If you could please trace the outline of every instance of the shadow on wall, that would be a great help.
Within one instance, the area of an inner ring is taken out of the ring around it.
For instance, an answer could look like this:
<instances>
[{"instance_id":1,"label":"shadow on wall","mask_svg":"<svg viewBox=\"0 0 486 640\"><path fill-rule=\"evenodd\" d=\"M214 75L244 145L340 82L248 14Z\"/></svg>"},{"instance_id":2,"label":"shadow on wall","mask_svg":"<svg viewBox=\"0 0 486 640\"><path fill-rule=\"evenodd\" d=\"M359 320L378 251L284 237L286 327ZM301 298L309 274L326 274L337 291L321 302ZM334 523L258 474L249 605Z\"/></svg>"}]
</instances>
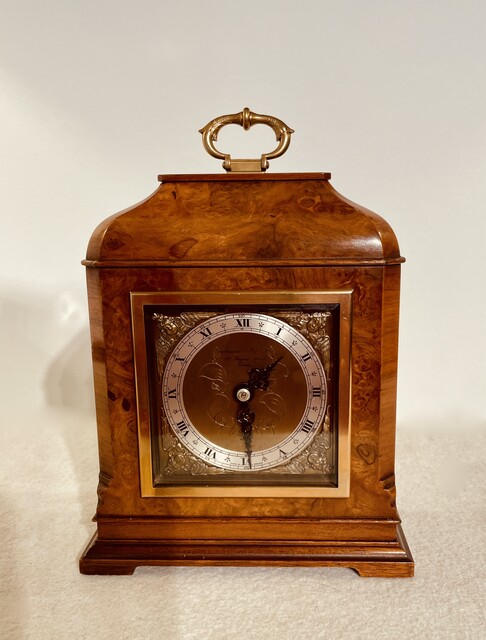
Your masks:
<instances>
[{"instance_id":1,"label":"shadow on wall","mask_svg":"<svg viewBox=\"0 0 486 640\"><path fill-rule=\"evenodd\" d=\"M55 423L59 427L71 461L70 465L75 478L80 514L79 525L86 530L86 544L93 532L91 522L97 500L96 490L98 479L99 466L97 448L97 433L94 406L94 396L89 329L86 325L82 330L78 330L50 361L45 372L42 385L45 404L56 411Z\"/></svg>"},{"instance_id":2,"label":"shadow on wall","mask_svg":"<svg viewBox=\"0 0 486 640\"><path fill-rule=\"evenodd\" d=\"M96 501L96 477L98 463L96 449L96 426L86 292L79 286L79 291L72 287L57 291L8 290L0 295L0 382L4 396L0 405L5 418L2 424L6 427L16 424L15 437L22 438L22 432L34 425L37 432L42 431L45 435L39 455L50 455L49 440L60 435L66 446L70 460L69 465L74 475L79 501L82 507L82 524L89 523Z\"/></svg>"},{"instance_id":3,"label":"shadow on wall","mask_svg":"<svg viewBox=\"0 0 486 640\"><path fill-rule=\"evenodd\" d=\"M87 328L76 333L49 363L43 381L43 386L45 401L49 406L69 409L82 412L90 412L94 411L93 380L91 361L91 349L88 326Z\"/></svg>"},{"instance_id":4,"label":"shadow on wall","mask_svg":"<svg viewBox=\"0 0 486 640\"><path fill-rule=\"evenodd\" d=\"M4 394L2 408L8 416L36 411L45 407L62 408L92 414L94 409L90 343L86 294L79 286L79 292L73 287L57 291L48 290L41 292L19 287L0 293L0 351L1 355L0 380Z\"/></svg>"}]
</instances>

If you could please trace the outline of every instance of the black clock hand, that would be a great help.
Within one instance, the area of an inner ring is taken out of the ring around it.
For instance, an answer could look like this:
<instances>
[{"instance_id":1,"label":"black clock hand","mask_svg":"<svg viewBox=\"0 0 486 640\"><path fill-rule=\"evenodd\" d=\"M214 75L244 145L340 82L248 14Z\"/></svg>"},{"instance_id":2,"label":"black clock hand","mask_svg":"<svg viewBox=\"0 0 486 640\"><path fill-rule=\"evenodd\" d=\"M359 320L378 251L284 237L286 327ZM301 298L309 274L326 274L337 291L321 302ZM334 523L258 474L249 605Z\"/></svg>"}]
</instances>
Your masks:
<instances>
[{"instance_id":1,"label":"black clock hand","mask_svg":"<svg viewBox=\"0 0 486 640\"><path fill-rule=\"evenodd\" d=\"M249 371L249 378L248 385L253 389L258 389L267 390L269 383L269 377L271 372L278 363L282 360L283 356L281 356L273 362L262 369L254 368Z\"/></svg>"},{"instance_id":2,"label":"black clock hand","mask_svg":"<svg viewBox=\"0 0 486 640\"><path fill-rule=\"evenodd\" d=\"M237 421L241 428L250 466L251 469L252 437L252 431L255 414L249 406L249 402L253 399L255 389L268 390L270 373L283 357L283 355L276 360L268 365L264 369L252 368L249 372L249 378L247 383L240 384L235 388L234 395L239 405L237 412Z\"/></svg>"},{"instance_id":3,"label":"black clock hand","mask_svg":"<svg viewBox=\"0 0 486 640\"><path fill-rule=\"evenodd\" d=\"M237 420L241 427L244 442L247 454L250 470L252 466L251 462L252 446L252 430L255 414L250 408L248 402L239 402L240 406L237 412Z\"/></svg>"}]
</instances>

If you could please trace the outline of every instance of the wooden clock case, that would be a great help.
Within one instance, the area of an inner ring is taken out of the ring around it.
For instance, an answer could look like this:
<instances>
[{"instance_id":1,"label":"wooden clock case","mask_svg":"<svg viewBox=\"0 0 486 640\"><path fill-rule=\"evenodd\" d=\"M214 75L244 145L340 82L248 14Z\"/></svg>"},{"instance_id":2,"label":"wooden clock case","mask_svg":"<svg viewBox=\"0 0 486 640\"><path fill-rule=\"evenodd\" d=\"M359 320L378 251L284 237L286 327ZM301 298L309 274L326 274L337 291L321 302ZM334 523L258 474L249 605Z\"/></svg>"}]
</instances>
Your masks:
<instances>
[{"instance_id":1,"label":"wooden clock case","mask_svg":"<svg viewBox=\"0 0 486 640\"><path fill-rule=\"evenodd\" d=\"M223 175L161 175L161 185L147 200L102 222L91 237L86 259L100 463L96 520L97 531L80 559L81 573L131 574L140 565L213 565L340 566L353 568L362 576L404 577L413 575L414 564L401 528L395 501L394 463L400 267L402 259L394 232L382 218L340 196L329 183L329 173L280 174L229 174ZM130 301L131 292L222 292L341 291L352 291L350 433L350 488L348 497L312 498L247 497L141 497L136 387Z\"/></svg>"}]
</instances>

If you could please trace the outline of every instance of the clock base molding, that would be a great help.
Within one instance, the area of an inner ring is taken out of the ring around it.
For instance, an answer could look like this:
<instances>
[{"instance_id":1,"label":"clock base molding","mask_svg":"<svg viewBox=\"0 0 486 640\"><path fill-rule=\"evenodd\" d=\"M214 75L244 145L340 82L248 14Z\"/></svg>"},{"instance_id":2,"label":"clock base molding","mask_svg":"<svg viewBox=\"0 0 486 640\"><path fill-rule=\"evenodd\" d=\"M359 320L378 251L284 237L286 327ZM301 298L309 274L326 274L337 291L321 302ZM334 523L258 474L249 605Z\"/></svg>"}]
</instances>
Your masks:
<instances>
[{"instance_id":1,"label":"clock base molding","mask_svg":"<svg viewBox=\"0 0 486 640\"><path fill-rule=\"evenodd\" d=\"M82 574L130 575L140 566L276 566L343 567L353 569L362 577L412 577L414 573L414 562L400 524L394 522L334 520L316 522L307 535L317 528L327 532L327 540L317 539L287 538L285 534L303 523L294 523L278 528L279 539L246 538L242 539L206 538L166 539L146 537L150 534L150 523L144 522L144 539L127 538L127 532L136 528L137 520L131 519L125 523L120 520L109 523L109 529L118 530L118 537L104 538L102 534L96 533L81 556L79 566ZM174 534L174 529L182 531L191 524L186 520L182 523L172 520L167 530ZM192 522L192 534L196 531L202 536L207 522L200 527ZM153 532L160 528L160 524L152 520ZM346 540L336 539L345 532ZM236 524L228 522L229 530ZM374 531L374 539L367 538ZM251 528L251 522L242 528Z\"/></svg>"}]
</instances>

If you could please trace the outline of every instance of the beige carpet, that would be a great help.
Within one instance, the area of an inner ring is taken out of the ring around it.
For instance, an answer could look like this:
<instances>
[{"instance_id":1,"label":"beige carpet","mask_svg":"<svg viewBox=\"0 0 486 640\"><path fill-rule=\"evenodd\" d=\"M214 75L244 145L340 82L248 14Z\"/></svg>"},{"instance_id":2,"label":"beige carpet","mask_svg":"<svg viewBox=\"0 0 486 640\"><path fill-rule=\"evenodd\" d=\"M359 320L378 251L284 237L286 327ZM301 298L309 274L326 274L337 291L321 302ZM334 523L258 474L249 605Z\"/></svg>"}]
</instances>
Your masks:
<instances>
[{"instance_id":1,"label":"beige carpet","mask_svg":"<svg viewBox=\"0 0 486 640\"><path fill-rule=\"evenodd\" d=\"M463 426L454 433L436 428L402 426L399 431L397 472L398 502L405 531L417 564L415 579L364 579L347 569L283 568L141 568L128 577L80 576L76 560L95 528L91 521L96 502L97 458L94 417L68 411L46 411L21 418L2 420L0 448L2 458L0 634L1 639L191 639L358 639L422 638L429 640L486 638L485 612L485 483L486 431Z\"/></svg>"}]
</instances>

